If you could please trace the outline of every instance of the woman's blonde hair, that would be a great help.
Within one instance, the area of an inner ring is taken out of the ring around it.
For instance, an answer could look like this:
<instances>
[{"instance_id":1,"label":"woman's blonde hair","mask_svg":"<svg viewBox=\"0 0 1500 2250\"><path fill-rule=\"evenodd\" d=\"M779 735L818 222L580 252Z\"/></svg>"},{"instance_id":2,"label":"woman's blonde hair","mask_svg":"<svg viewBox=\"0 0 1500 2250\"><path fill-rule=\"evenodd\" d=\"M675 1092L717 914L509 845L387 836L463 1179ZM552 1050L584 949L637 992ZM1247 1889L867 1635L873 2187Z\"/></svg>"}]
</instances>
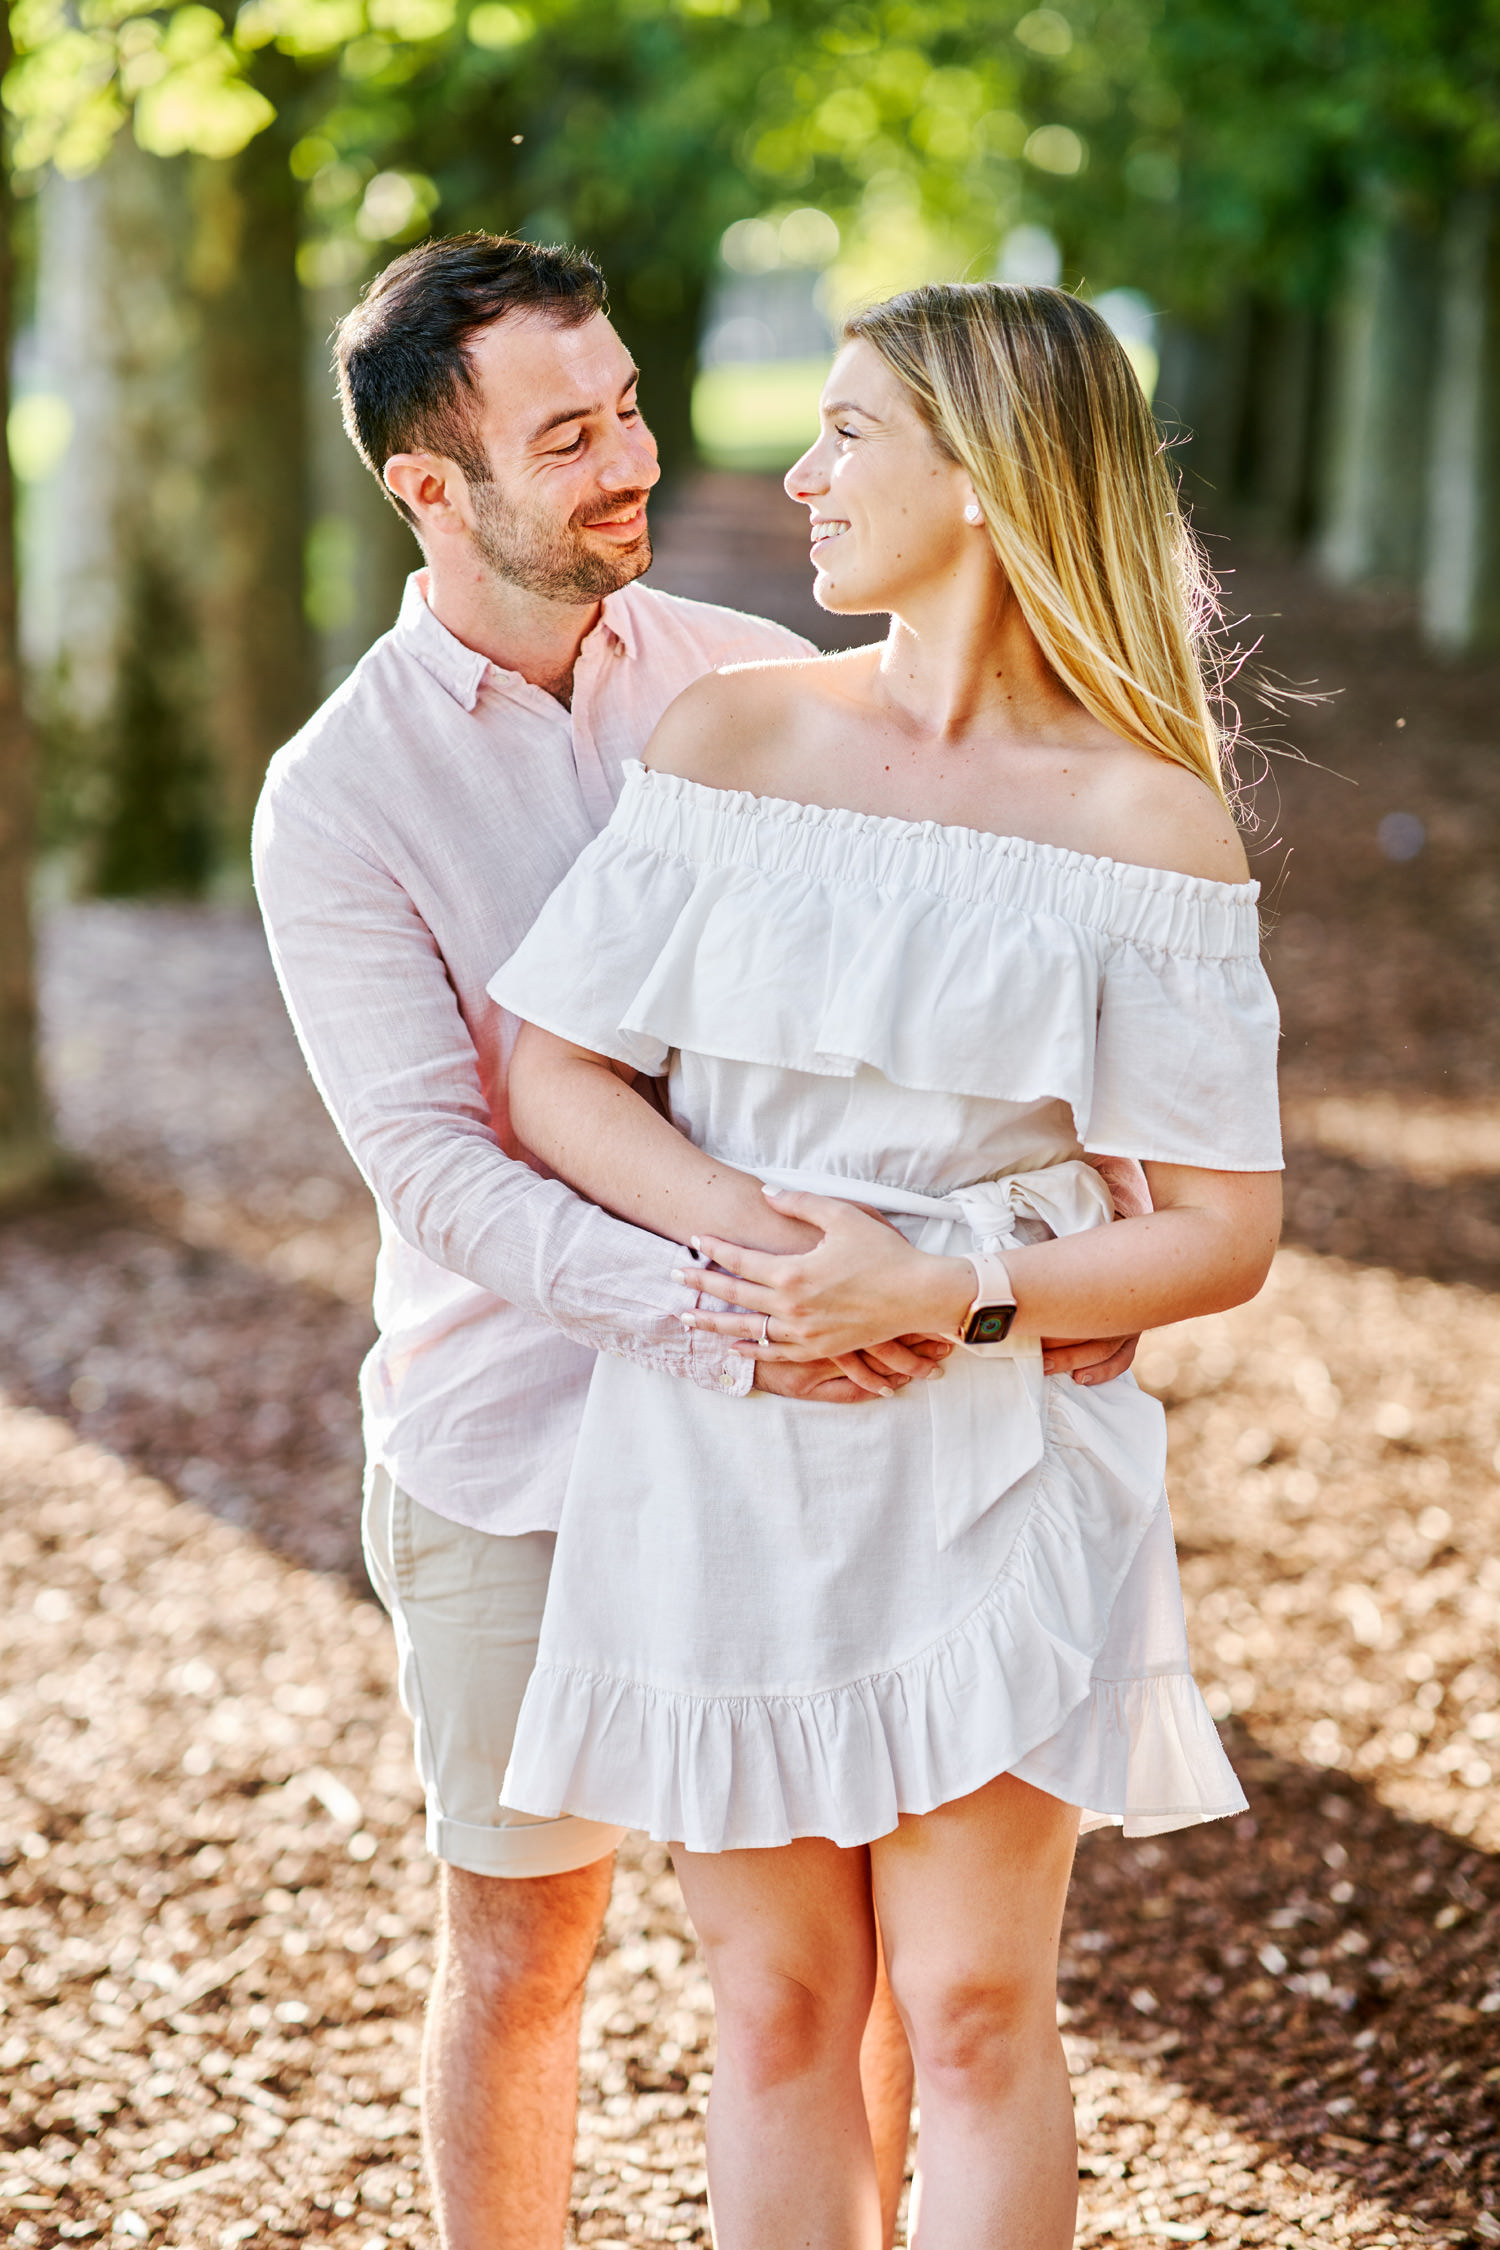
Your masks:
<instances>
[{"instance_id":1,"label":"woman's blonde hair","mask_svg":"<svg viewBox=\"0 0 1500 2250\"><path fill-rule=\"evenodd\" d=\"M1090 713L1117 734L1195 773L1226 800L1224 742L1216 714L1212 633L1221 618L1216 585L1181 513L1148 403L1122 346L1098 312L1059 288L956 283L918 288L850 316L843 336L868 342L912 394L937 443L970 477L996 552L1025 619L1058 677Z\"/></svg>"}]
</instances>

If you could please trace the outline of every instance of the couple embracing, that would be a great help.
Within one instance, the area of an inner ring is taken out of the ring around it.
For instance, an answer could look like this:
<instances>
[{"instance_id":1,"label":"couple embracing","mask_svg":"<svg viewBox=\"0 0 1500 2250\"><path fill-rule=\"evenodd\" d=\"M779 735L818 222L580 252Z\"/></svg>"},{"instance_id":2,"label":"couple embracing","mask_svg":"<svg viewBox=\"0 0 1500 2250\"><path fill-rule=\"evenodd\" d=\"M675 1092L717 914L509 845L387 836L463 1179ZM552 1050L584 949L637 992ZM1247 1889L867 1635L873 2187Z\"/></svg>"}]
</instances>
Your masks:
<instances>
[{"instance_id":1,"label":"couple embracing","mask_svg":"<svg viewBox=\"0 0 1500 2250\"><path fill-rule=\"evenodd\" d=\"M1072 2234L1077 2162L1054 2004L1058 1931L1079 1827L1152 1834L1237 1811L1244 1801L1191 1677L1165 1494L1162 1413L1125 1372L1139 1331L1241 1302L1261 1285L1278 1231L1276 1019L1198 648L1211 606L1134 373L1101 318L1063 291L980 285L918 289L850 320L790 495L809 509L818 601L891 620L883 642L827 658L776 625L643 588L655 454L596 268L579 253L472 235L418 248L379 276L338 337L347 427L424 549L397 625L274 763L256 825L256 875L278 969L311 1069L380 1206L379 1340L365 1368L367 1557L395 1630L444 1899L423 2072L428 2152L447 2250L556 2250L565 2230L580 1988L625 1830L669 1843L716 1994L719 2057L709 2111L710 2195L720 2250L874 2250L893 2233L914 2064L922 2115L914 2241L923 2250L1062 2250Z\"/></svg>"}]
</instances>

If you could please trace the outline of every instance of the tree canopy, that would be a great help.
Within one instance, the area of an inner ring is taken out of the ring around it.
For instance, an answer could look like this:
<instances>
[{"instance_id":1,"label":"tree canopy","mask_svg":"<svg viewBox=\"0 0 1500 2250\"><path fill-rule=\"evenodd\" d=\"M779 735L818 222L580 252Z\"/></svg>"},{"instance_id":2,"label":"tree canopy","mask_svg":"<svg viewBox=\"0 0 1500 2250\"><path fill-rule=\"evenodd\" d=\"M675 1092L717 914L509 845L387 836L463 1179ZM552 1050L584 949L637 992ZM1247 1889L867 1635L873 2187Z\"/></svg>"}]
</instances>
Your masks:
<instances>
[{"instance_id":1,"label":"tree canopy","mask_svg":"<svg viewBox=\"0 0 1500 2250\"><path fill-rule=\"evenodd\" d=\"M1099 286L1134 280L1164 304L1201 309L1244 279L1292 296L1317 288L1350 204L1370 191L1427 200L1500 172L1500 7L1495 0L1074 0L1034 8L1002 0L470 0L248 0L233 14L201 3L144 9L130 0L19 0L12 13L17 59L4 84L17 170L87 171L128 117L143 148L227 158L282 115L294 127L289 160L305 192L308 278L352 277L378 246L481 220L574 237L604 250L623 302L656 319L686 309L727 225L775 207L820 207L841 225L853 280L896 272L914 219L955 271L986 255L1006 225L1036 217L1058 234L1069 272Z\"/></svg>"}]
</instances>

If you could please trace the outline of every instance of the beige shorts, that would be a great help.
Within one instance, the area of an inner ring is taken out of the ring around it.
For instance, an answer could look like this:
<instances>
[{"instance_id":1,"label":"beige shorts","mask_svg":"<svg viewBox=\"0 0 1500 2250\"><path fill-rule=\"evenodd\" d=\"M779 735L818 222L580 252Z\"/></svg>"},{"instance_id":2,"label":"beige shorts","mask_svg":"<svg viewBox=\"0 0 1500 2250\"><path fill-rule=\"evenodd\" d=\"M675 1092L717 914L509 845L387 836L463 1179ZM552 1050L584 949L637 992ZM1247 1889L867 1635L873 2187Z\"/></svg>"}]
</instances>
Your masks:
<instances>
[{"instance_id":1,"label":"beige shorts","mask_svg":"<svg viewBox=\"0 0 1500 2250\"><path fill-rule=\"evenodd\" d=\"M364 1515L364 1551L371 1582L396 1627L401 1703L414 1724L416 1765L426 1794L428 1848L445 1863L478 1874L509 1879L559 1874L583 1867L614 1851L625 1831L572 1816L548 1819L505 1808L499 1798L524 1691L534 1663L555 1539L550 1532L504 1535L479 1532L435 1515L396 1486L387 1472L377 1467L370 1472Z\"/></svg>"}]
</instances>

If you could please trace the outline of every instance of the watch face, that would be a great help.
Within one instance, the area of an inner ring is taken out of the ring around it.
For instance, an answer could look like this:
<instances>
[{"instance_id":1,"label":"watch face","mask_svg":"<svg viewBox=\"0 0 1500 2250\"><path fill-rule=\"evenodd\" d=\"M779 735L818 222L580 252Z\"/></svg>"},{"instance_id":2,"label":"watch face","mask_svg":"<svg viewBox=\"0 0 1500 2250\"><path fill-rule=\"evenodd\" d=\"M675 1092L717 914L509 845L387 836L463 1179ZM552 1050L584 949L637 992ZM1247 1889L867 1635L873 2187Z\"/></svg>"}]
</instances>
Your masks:
<instances>
[{"instance_id":1,"label":"watch face","mask_svg":"<svg viewBox=\"0 0 1500 2250\"><path fill-rule=\"evenodd\" d=\"M1004 1340L1009 1334L1017 1310L1013 1304L979 1308L972 1316L965 1331L964 1341L970 1343L991 1343Z\"/></svg>"}]
</instances>

